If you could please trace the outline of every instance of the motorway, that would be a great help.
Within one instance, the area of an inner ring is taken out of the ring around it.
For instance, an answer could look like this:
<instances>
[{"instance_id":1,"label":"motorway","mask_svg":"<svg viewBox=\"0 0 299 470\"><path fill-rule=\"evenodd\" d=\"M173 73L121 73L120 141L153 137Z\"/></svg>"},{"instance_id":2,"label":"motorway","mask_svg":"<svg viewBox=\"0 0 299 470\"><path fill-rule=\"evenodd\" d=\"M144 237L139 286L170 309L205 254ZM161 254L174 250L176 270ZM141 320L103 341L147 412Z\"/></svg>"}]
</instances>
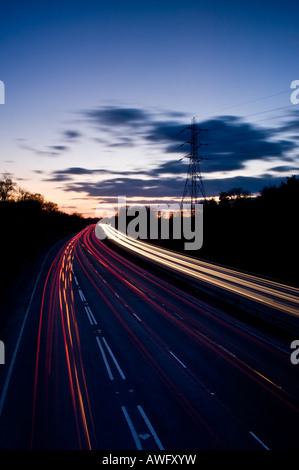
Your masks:
<instances>
[{"instance_id":1,"label":"motorway","mask_svg":"<svg viewBox=\"0 0 299 470\"><path fill-rule=\"evenodd\" d=\"M170 282L166 274L162 277L131 260L128 253L122 254L96 236L94 226L89 226L52 253L42 269L24 321L14 355L8 358L6 379L0 395L0 449L187 450L235 450L298 449L299 367L290 362L290 343L283 336L249 324L230 314L230 307L218 307ZM235 284L241 288L234 272L227 273ZM290 309L295 305L293 297L286 300Z\"/></svg>"},{"instance_id":2,"label":"motorway","mask_svg":"<svg viewBox=\"0 0 299 470\"><path fill-rule=\"evenodd\" d=\"M233 270L219 265L213 264L159 247L150 245L142 241L131 238L107 224L98 224L97 230L103 230L107 237L123 247L150 260L175 272L187 276L193 281L198 281L228 292L242 297L247 301L251 301L261 305L277 310L294 317L297 324L299 317L299 289L295 287L289 286L243 272Z\"/></svg>"}]
</instances>

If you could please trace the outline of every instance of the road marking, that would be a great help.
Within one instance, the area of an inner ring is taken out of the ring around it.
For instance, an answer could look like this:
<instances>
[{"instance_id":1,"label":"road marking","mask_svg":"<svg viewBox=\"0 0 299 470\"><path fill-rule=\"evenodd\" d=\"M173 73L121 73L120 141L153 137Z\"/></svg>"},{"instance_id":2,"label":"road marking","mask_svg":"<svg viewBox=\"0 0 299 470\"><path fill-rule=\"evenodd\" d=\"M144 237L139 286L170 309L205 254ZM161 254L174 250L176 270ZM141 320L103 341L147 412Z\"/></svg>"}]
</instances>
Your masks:
<instances>
[{"instance_id":1,"label":"road marking","mask_svg":"<svg viewBox=\"0 0 299 470\"><path fill-rule=\"evenodd\" d=\"M78 291L80 298L82 302L86 302L86 299L81 289L78 289Z\"/></svg>"},{"instance_id":2,"label":"road marking","mask_svg":"<svg viewBox=\"0 0 299 470\"><path fill-rule=\"evenodd\" d=\"M145 440L151 437L150 434L146 433L144 434L139 434L139 437L143 440Z\"/></svg>"},{"instance_id":3,"label":"road marking","mask_svg":"<svg viewBox=\"0 0 299 470\"><path fill-rule=\"evenodd\" d=\"M173 311L172 313L177 317L182 320L183 320L183 317L178 314L177 313Z\"/></svg>"},{"instance_id":4,"label":"road marking","mask_svg":"<svg viewBox=\"0 0 299 470\"><path fill-rule=\"evenodd\" d=\"M270 448L265 445L253 432L249 431L250 434L263 446L266 450L270 450Z\"/></svg>"},{"instance_id":5,"label":"road marking","mask_svg":"<svg viewBox=\"0 0 299 470\"><path fill-rule=\"evenodd\" d=\"M112 373L108 362L103 348L99 337L97 335L96 339L100 350L106 367L108 375L110 379L110 380L114 380L113 374Z\"/></svg>"},{"instance_id":6,"label":"road marking","mask_svg":"<svg viewBox=\"0 0 299 470\"><path fill-rule=\"evenodd\" d=\"M187 367L174 353L170 350L167 351L185 368L187 368Z\"/></svg>"},{"instance_id":7,"label":"road marking","mask_svg":"<svg viewBox=\"0 0 299 470\"><path fill-rule=\"evenodd\" d=\"M119 299L120 299L119 295L115 292L114 291L115 296Z\"/></svg>"},{"instance_id":8,"label":"road marking","mask_svg":"<svg viewBox=\"0 0 299 470\"><path fill-rule=\"evenodd\" d=\"M164 448L155 431L147 416L144 411L140 405L137 406L137 407L147 426L157 445L159 449L160 450L164 450Z\"/></svg>"},{"instance_id":9,"label":"road marking","mask_svg":"<svg viewBox=\"0 0 299 470\"><path fill-rule=\"evenodd\" d=\"M113 361L122 379L125 380L126 378L116 359L112 351L104 337L102 339Z\"/></svg>"},{"instance_id":10,"label":"road marking","mask_svg":"<svg viewBox=\"0 0 299 470\"><path fill-rule=\"evenodd\" d=\"M218 346L219 347L230 355L235 358L237 358L237 356L227 349L221 345L217 343L216 343Z\"/></svg>"},{"instance_id":11,"label":"road marking","mask_svg":"<svg viewBox=\"0 0 299 470\"><path fill-rule=\"evenodd\" d=\"M126 406L122 406L121 408L131 432L137 448L137 450L142 450L142 446L139 438L131 420L125 407Z\"/></svg>"},{"instance_id":12,"label":"road marking","mask_svg":"<svg viewBox=\"0 0 299 470\"><path fill-rule=\"evenodd\" d=\"M138 315L134 313L132 314L141 322L142 322Z\"/></svg>"},{"instance_id":13,"label":"road marking","mask_svg":"<svg viewBox=\"0 0 299 470\"><path fill-rule=\"evenodd\" d=\"M93 325L93 324L97 325L97 322L89 306L86 306L84 307L88 317L90 324Z\"/></svg>"}]
</instances>

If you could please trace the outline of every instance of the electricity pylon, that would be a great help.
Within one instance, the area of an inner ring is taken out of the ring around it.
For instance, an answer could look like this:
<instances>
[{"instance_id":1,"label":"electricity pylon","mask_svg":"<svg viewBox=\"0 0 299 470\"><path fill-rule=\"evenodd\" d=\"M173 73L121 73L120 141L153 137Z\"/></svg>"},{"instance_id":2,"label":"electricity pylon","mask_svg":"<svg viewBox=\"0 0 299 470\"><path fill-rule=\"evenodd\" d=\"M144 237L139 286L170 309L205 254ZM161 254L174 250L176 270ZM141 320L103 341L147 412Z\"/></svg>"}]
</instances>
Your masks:
<instances>
[{"instance_id":1,"label":"electricity pylon","mask_svg":"<svg viewBox=\"0 0 299 470\"><path fill-rule=\"evenodd\" d=\"M190 154L183 157L180 160L184 158L189 158L189 162L188 171L185 184L182 198L181 203L181 208L185 199L190 198L191 207L192 211L195 207L195 204L199 203L200 192L204 200L205 198L205 192L201 174L200 166L200 162L203 158L198 154L198 148L205 144L198 142L198 134L203 131L206 131L206 129L200 129L197 124L195 118L193 118L190 126L185 128L191 131L190 141L184 143L189 143L191 147L191 151Z\"/></svg>"}]
</instances>

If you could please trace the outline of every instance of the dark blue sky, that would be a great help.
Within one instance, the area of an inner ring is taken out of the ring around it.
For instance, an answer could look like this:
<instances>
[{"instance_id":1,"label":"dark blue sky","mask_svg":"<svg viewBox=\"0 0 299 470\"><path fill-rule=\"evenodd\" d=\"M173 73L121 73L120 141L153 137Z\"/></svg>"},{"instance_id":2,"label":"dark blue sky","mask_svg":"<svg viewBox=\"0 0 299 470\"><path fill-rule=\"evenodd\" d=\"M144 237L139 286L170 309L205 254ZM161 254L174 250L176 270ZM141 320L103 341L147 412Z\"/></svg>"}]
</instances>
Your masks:
<instances>
[{"instance_id":1,"label":"dark blue sky","mask_svg":"<svg viewBox=\"0 0 299 470\"><path fill-rule=\"evenodd\" d=\"M85 1L7 2L1 5L0 30L0 79L5 83L5 104L0 106L1 142L0 171L11 171L21 186L45 195L68 211L78 210L92 214L99 201L124 194L144 198L181 197L187 165L178 160L189 150L180 146L186 136L178 132L190 122L193 116L208 129L205 139L209 145L203 152L210 159L202 162L202 171L207 191L211 195L236 186L255 192L292 174L298 174L298 148L299 106L290 103L291 82L299 78L298 61L299 39L298 26L299 2L233 1Z\"/></svg>"}]
</instances>

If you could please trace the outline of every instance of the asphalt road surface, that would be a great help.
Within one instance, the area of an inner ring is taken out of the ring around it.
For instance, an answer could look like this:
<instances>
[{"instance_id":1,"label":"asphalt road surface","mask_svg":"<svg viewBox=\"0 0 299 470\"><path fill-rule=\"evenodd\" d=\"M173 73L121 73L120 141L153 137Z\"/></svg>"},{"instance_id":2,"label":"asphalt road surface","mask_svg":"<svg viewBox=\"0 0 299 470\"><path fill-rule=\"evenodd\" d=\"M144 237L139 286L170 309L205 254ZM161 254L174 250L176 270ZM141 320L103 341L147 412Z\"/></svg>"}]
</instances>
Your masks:
<instances>
[{"instance_id":1,"label":"asphalt road surface","mask_svg":"<svg viewBox=\"0 0 299 470\"><path fill-rule=\"evenodd\" d=\"M62 247L53 252L41 270L13 354L5 366L7 371L0 397L0 449L60 449L145 450L298 449L298 391L299 367L290 361L290 344L281 336L250 325L230 314L230 307L218 307L176 286L165 276L160 276L130 260L129 253L121 254L104 241L99 240L92 225L72 238Z\"/></svg>"}]
</instances>

